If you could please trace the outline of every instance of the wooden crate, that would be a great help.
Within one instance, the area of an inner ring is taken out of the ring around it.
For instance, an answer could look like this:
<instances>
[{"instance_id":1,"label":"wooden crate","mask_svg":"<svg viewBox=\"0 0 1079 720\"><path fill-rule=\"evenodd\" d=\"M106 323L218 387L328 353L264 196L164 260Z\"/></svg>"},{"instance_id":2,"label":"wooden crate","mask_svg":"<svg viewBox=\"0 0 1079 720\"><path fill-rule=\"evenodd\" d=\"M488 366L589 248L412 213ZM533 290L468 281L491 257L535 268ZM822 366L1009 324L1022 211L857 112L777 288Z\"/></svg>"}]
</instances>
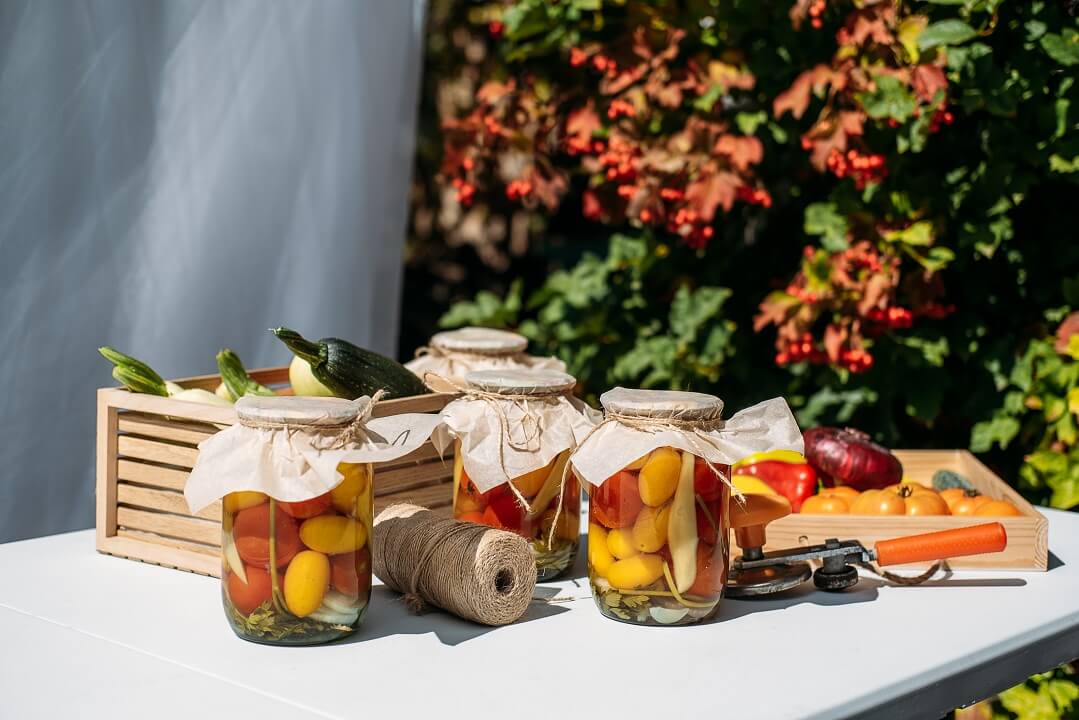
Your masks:
<instances>
[{"instance_id":1,"label":"wooden crate","mask_svg":"<svg viewBox=\"0 0 1079 720\"><path fill-rule=\"evenodd\" d=\"M230 407L198 404L130 392L121 388L104 388L97 391L96 548L101 552L212 576L220 577L220 502L196 514L190 513L182 493L189 473L198 455L197 443L235 422L235 411ZM415 451L394 461L374 465L375 513L393 502L411 501L447 515L451 512L453 459L452 450L442 459L429 441ZM433 413L440 411L453 395L434 394L379 402L374 411L376 417L409 412ZM288 383L288 368L273 368L250 373L258 382L271 387ZM221 380L217 374L178 380L179 385L213 390Z\"/></svg>"},{"instance_id":2,"label":"wooden crate","mask_svg":"<svg viewBox=\"0 0 1079 720\"><path fill-rule=\"evenodd\" d=\"M845 540L858 539L869 548L879 541L909 535L957 528L997 520L1005 526L1008 537L1008 546L1004 552L948 560L950 567L960 569L989 569L1046 570L1048 554L1046 518L969 452L964 450L899 450L894 452L903 464L905 478L930 485L934 473L941 469L953 470L967 478L981 494L1011 502L1024 514L1020 517L980 518L946 516L932 517L829 515L808 515L794 514L771 523L767 529L767 550L822 543L830 537Z\"/></svg>"}]
</instances>

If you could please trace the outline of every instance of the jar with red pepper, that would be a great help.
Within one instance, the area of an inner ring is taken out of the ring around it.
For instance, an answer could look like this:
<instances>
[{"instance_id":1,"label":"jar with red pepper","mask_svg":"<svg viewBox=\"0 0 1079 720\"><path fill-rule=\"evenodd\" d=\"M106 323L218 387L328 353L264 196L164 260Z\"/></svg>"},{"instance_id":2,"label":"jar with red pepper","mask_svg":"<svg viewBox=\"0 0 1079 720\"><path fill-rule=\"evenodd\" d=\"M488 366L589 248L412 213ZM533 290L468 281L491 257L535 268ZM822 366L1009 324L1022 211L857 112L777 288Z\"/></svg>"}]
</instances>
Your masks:
<instances>
[{"instance_id":1,"label":"jar with red pepper","mask_svg":"<svg viewBox=\"0 0 1079 720\"><path fill-rule=\"evenodd\" d=\"M556 577L572 565L578 546L580 519L580 489L576 478L567 468L570 453L595 424L594 411L569 394L577 382L572 376L553 370L508 369L476 371L466 375L467 386L463 397L447 405L443 410L444 434L453 439L456 448L453 489L453 508L455 518L513 531L530 541L540 581Z\"/></svg>"}]
</instances>

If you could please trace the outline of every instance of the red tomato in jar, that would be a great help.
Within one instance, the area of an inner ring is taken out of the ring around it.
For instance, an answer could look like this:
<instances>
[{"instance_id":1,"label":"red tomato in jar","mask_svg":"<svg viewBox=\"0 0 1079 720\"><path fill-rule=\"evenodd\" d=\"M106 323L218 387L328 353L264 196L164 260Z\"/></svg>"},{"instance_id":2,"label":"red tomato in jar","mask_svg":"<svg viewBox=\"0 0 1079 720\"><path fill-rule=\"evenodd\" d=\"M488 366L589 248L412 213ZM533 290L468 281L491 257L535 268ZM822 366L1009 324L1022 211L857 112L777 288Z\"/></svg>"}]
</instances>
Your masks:
<instances>
[{"instance_id":1,"label":"red tomato in jar","mask_svg":"<svg viewBox=\"0 0 1079 720\"><path fill-rule=\"evenodd\" d=\"M499 520L501 527L516 532L521 532L524 519L524 510L515 496L507 492L496 494L493 489L489 495L495 495L489 498L489 504L487 510L492 511Z\"/></svg>"},{"instance_id":2,"label":"red tomato in jar","mask_svg":"<svg viewBox=\"0 0 1079 720\"><path fill-rule=\"evenodd\" d=\"M693 584L686 594L709 598L719 593L724 587L726 581L727 565L723 560L721 550L714 545L700 542L697 549L697 575Z\"/></svg>"},{"instance_id":3,"label":"red tomato in jar","mask_svg":"<svg viewBox=\"0 0 1079 720\"><path fill-rule=\"evenodd\" d=\"M623 528L632 526L644 504L640 496L638 473L624 470L609 478L597 488L592 488L590 495L590 513L599 523L609 528Z\"/></svg>"},{"instance_id":4,"label":"red tomato in jar","mask_svg":"<svg viewBox=\"0 0 1079 720\"><path fill-rule=\"evenodd\" d=\"M279 502L278 505L282 510L294 518L303 519L307 519L324 513L329 510L332 504L332 500L331 493L328 492L320 496L303 501L293 502Z\"/></svg>"},{"instance_id":5,"label":"red tomato in jar","mask_svg":"<svg viewBox=\"0 0 1079 720\"><path fill-rule=\"evenodd\" d=\"M244 562L262 568L269 568L269 516L270 502L243 510L236 514L233 527L233 536L238 553ZM296 521L277 506L275 513L276 539L276 563L279 568L286 565L302 548Z\"/></svg>"},{"instance_id":6,"label":"red tomato in jar","mask_svg":"<svg viewBox=\"0 0 1079 720\"><path fill-rule=\"evenodd\" d=\"M356 552L334 555L330 557L331 571L331 585L341 593L357 598L362 592L366 592L371 583L371 557L368 547L364 548Z\"/></svg>"},{"instance_id":7,"label":"red tomato in jar","mask_svg":"<svg viewBox=\"0 0 1079 720\"><path fill-rule=\"evenodd\" d=\"M479 520L480 524L486 525L498 529L505 529L501 523L497 515L492 507L488 506L482 514Z\"/></svg>"},{"instance_id":8,"label":"red tomato in jar","mask_svg":"<svg viewBox=\"0 0 1079 720\"><path fill-rule=\"evenodd\" d=\"M270 601L272 590L270 575L266 570L250 565L245 564L244 568L247 581L245 584L236 573L229 572L226 578L226 588L229 600L236 609L244 615L248 615L263 603Z\"/></svg>"},{"instance_id":9,"label":"red tomato in jar","mask_svg":"<svg viewBox=\"0 0 1079 720\"><path fill-rule=\"evenodd\" d=\"M726 486L723 481L702 458L696 457L694 468L694 487L696 494L706 501L718 500L722 495ZM730 465L712 464L730 479Z\"/></svg>"}]
</instances>

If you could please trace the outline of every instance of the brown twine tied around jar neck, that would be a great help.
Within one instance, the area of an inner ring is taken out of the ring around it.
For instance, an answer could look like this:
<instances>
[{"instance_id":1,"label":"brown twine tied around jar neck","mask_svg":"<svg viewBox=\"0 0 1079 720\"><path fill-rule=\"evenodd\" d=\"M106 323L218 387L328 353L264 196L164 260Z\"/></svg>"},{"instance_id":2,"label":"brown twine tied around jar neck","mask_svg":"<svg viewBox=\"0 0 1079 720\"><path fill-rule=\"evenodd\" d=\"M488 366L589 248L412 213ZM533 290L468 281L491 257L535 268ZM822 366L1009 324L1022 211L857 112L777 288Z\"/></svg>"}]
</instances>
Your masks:
<instances>
[{"instance_id":1,"label":"brown twine tied around jar neck","mask_svg":"<svg viewBox=\"0 0 1079 720\"><path fill-rule=\"evenodd\" d=\"M520 507L530 516L534 516L537 511L515 485L509 475L505 462L505 445L520 452L535 452L540 448L531 446L534 440L537 444L542 440L543 428L539 420L528 408L528 401L555 404L568 395L569 390L560 390L544 393L501 393L486 391L472 385L462 384L435 373L425 373L425 382L428 375L435 376L461 393L464 399L480 400L495 413L499 420L499 466L511 491ZM500 401L509 401L523 413L522 427L526 425L525 421L532 420L533 429L530 434L526 427L524 441L514 441L505 410ZM552 548L563 505L565 489L570 469L566 461L559 482L558 498L548 538L548 548ZM554 467L558 468L556 455Z\"/></svg>"},{"instance_id":2,"label":"brown twine tied around jar neck","mask_svg":"<svg viewBox=\"0 0 1079 720\"><path fill-rule=\"evenodd\" d=\"M338 450L363 441L367 437L366 424L372 417L375 406L385 394L385 390L377 390L364 408L355 418L345 422L330 424L312 424L299 421L294 422L284 421L269 421L240 416L237 421L245 427L256 429L283 430L290 435L299 432L311 436L313 446L319 450Z\"/></svg>"},{"instance_id":3,"label":"brown twine tied around jar neck","mask_svg":"<svg viewBox=\"0 0 1079 720\"><path fill-rule=\"evenodd\" d=\"M621 413L606 409L604 419L594 427L577 446L582 449L594 433L607 424L613 422L643 432L656 433L667 430L682 433L694 448L694 454L702 459L708 467L731 490L733 497L744 503L744 496L732 483L727 473L723 472L706 456L700 443L705 443L721 453L723 450L714 439L704 433L711 432L722 432L726 430L724 422L716 411L715 415L690 418L678 416L701 412L697 410L674 410L670 416L649 416Z\"/></svg>"},{"instance_id":4,"label":"brown twine tied around jar neck","mask_svg":"<svg viewBox=\"0 0 1079 720\"><path fill-rule=\"evenodd\" d=\"M407 504L397 504L386 509L375 518L372 548L372 565L374 573L390 589L403 593L402 601L411 612L417 614L428 611L431 606L442 608L462 618L489 625L502 625L514 622L524 613L531 601L536 579L534 561L527 542L516 534L470 523L436 516L425 508Z\"/></svg>"}]
</instances>

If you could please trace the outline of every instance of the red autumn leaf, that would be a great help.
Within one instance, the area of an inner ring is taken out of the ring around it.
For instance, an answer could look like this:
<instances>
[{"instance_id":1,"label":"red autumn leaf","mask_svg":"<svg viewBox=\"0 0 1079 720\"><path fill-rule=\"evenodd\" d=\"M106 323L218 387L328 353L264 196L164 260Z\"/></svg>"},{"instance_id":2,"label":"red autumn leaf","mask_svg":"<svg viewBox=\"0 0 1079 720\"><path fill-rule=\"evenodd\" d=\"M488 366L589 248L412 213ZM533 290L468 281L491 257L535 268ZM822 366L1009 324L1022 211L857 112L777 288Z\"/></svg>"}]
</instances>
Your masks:
<instances>
[{"instance_id":1,"label":"red autumn leaf","mask_svg":"<svg viewBox=\"0 0 1079 720\"><path fill-rule=\"evenodd\" d=\"M796 119L801 118L809 104L811 91L819 91L826 85L835 81L837 75L826 65L820 64L806 71L799 75L788 89L775 97L773 104L773 113L776 118L780 117L789 110Z\"/></svg>"},{"instance_id":2,"label":"red autumn leaf","mask_svg":"<svg viewBox=\"0 0 1079 720\"><path fill-rule=\"evenodd\" d=\"M1064 319L1056 332L1056 341L1053 348L1060 354L1067 354L1069 343L1071 336L1079 332L1079 312L1073 312Z\"/></svg>"},{"instance_id":3,"label":"red autumn leaf","mask_svg":"<svg viewBox=\"0 0 1079 720\"><path fill-rule=\"evenodd\" d=\"M864 122L866 118L865 112L860 111L840 111L838 124L841 130L848 135L863 135L864 131Z\"/></svg>"},{"instance_id":4,"label":"red autumn leaf","mask_svg":"<svg viewBox=\"0 0 1079 720\"><path fill-rule=\"evenodd\" d=\"M719 154L727 156L734 167L741 171L745 171L752 165L760 163L763 157L763 144L754 136L740 136L725 134L720 137L715 146L714 151Z\"/></svg>"},{"instance_id":5,"label":"red autumn leaf","mask_svg":"<svg viewBox=\"0 0 1079 720\"><path fill-rule=\"evenodd\" d=\"M799 300L793 296L781 291L775 291L766 296L759 306L759 312L754 318L753 323L754 331L758 332L770 324L779 325L786 321L788 315L792 309L798 306Z\"/></svg>"},{"instance_id":6,"label":"red autumn leaf","mask_svg":"<svg viewBox=\"0 0 1079 720\"><path fill-rule=\"evenodd\" d=\"M838 361L840 353L849 336L848 328L834 323L830 323L825 330L823 341L826 352L829 358L833 362Z\"/></svg>"},{"instance_id":7,"label":"red autumn leaf","mask_svg":"<svg viewBox=\"0 0 1079 720\"><path fill-rule=\"evenodd\" d=\"M710 223L714 218L717 207L722 207L725 211L729 211L735 201L737 188L743 184L741 180L736 174L725 171L718 171L687 185L686 192L686 200L695 209L702 220Z\"/></svg>"},{"instance_id":8,"label":"red autumn leaf","mask_svg":"<svg viewBox=\"0 0 1079 720\"><path fill-rule=\"evenodd\" d=\"M947 90L948 82L943 70L938 66L924 64L916 66L913 70L911 79L914 91L924 102L931 102L939 91Z\"/></svg>"},{"instance_id":9,"label":"red autumn leaf","mask_svg":"<svg viewBox=\"0 0 1079 720\"><path fill-rule=\"evenodd\" d=\"M572 111L568 114L566 122L566 134L581 140L587 140L591 139L593 132L602 127L600 118L593 108L592 103Z\"/></svg>"},{"instance_id":10,"label":"red autumn leaf","mask_svg":"<svg viewBox=\"0 0 1079 720\"><path fill-rule=\"evenodd\" d=\"M865 316L873 307L878 307L880 303L891 290L893 283L892 279L887 274L879 273L869 278L865 285L861 298L858 303L857 310L859 314Z\"/></svg>"}]
</instances>

